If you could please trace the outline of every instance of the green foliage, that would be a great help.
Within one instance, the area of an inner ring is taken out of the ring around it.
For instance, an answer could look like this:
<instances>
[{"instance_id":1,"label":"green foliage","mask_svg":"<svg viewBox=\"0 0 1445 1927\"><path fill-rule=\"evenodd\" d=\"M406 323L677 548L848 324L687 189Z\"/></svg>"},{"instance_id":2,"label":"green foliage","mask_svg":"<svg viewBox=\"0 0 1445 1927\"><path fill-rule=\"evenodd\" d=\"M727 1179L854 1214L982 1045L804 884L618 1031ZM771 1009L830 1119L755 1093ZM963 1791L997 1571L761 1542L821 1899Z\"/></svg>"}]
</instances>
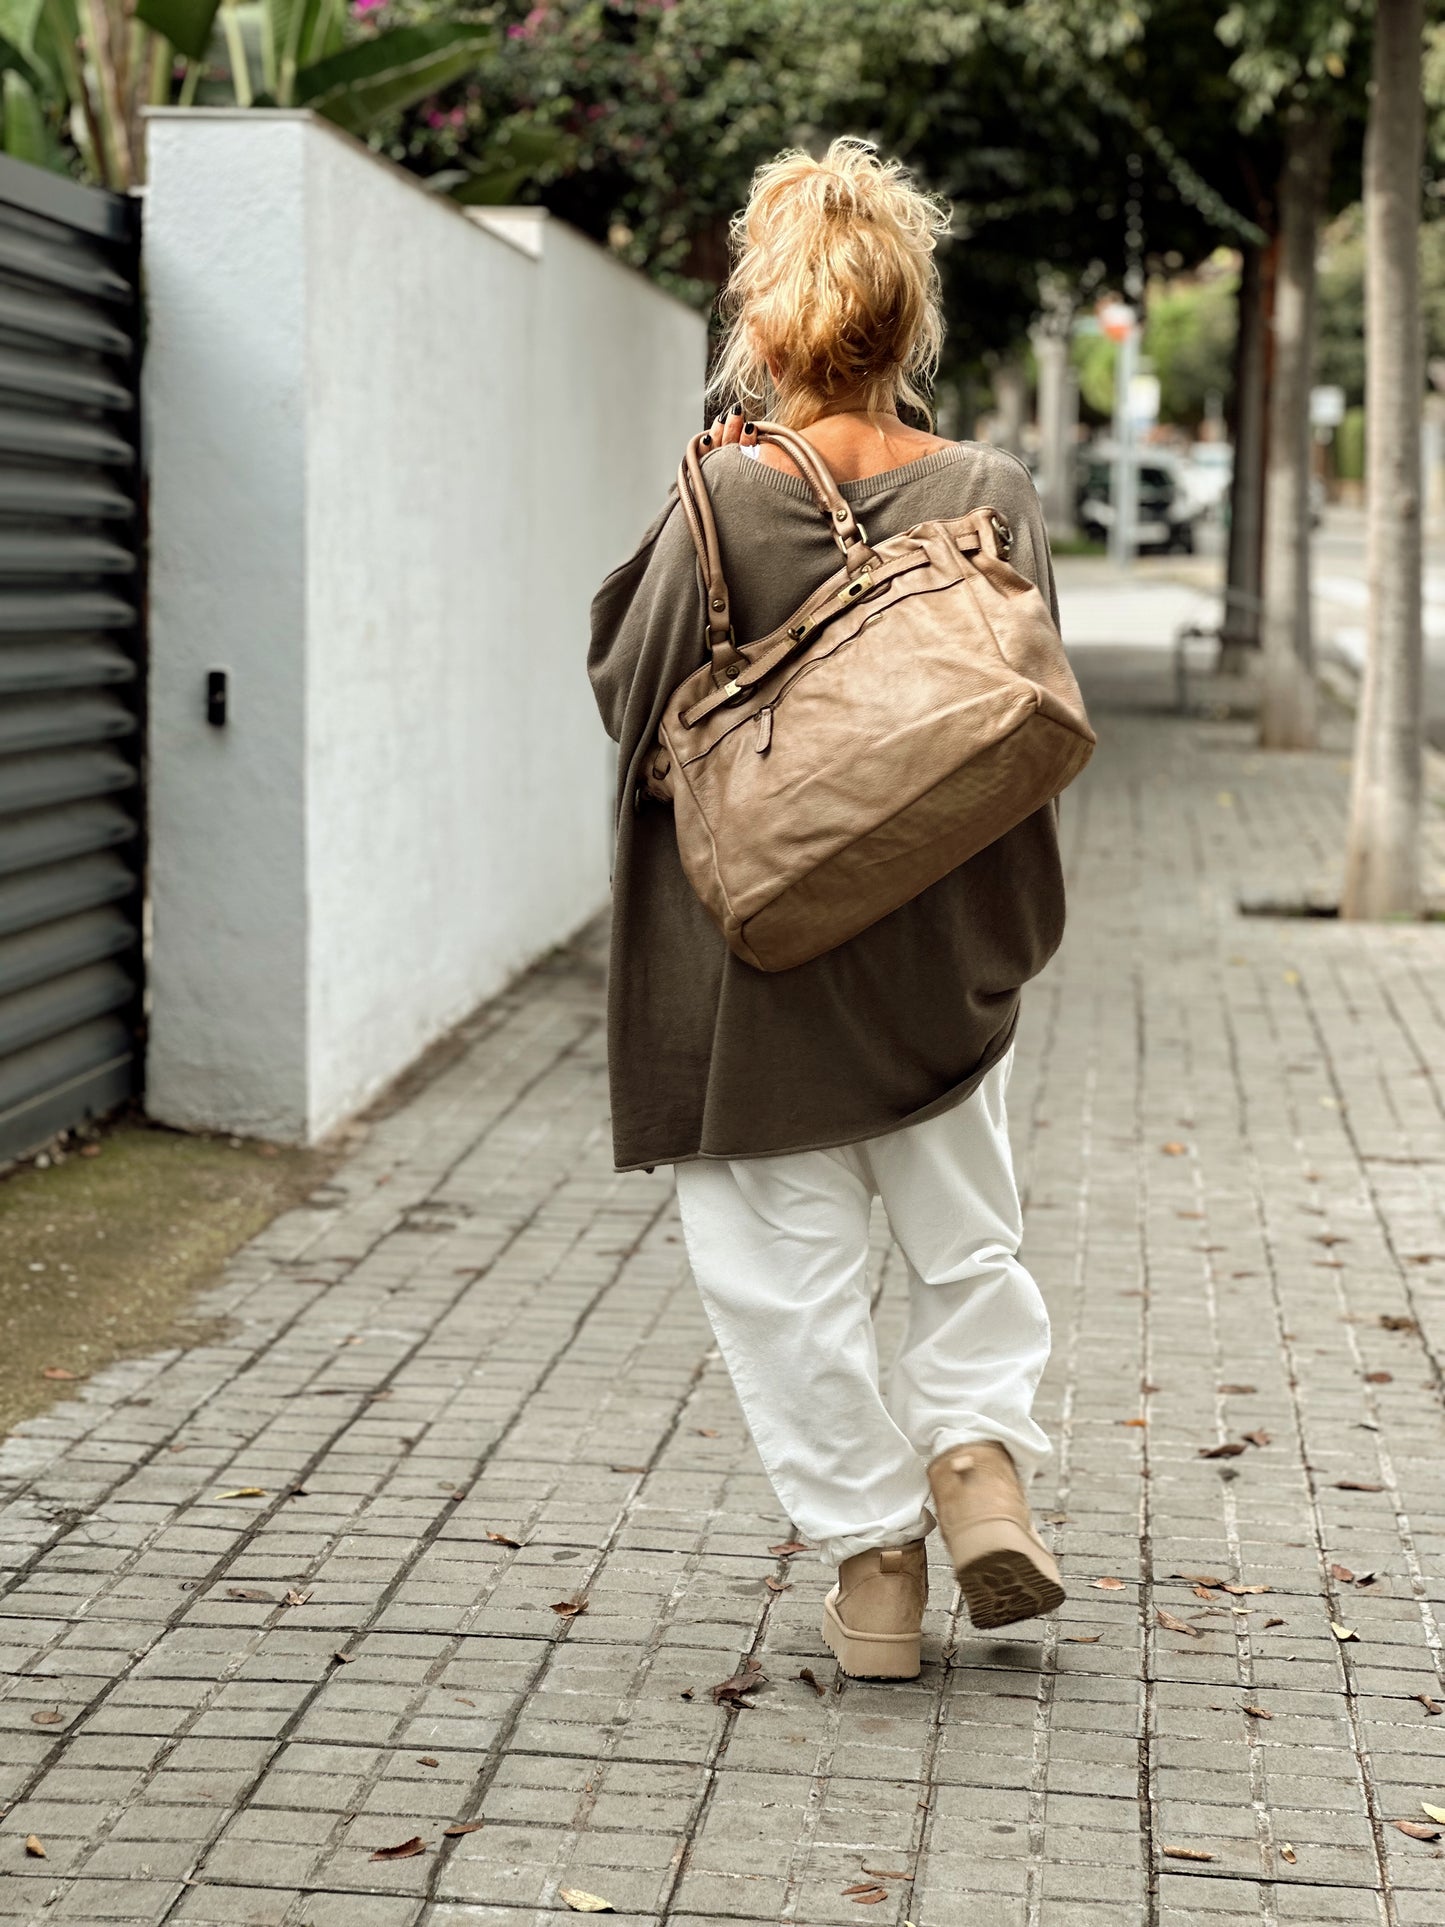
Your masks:
<instances>
[{"instance_id":1,"label":"green foliage","mask_svg":"<svg viewBox=\"0 0 1445 1927\"><path fill-rule=\"evenodd\" d=\"M42 166L50 165L53 146L40 103L29 80L18 69L10 68L3 73L3 147L6 154L19 160Z\"/></svg>"},{"instance_id":2,"label":"green foliage","mask_svg":"<svg viewBox=\"0 0 1445 1927\"><path fill-rule=\"evenodd\" d=\"M1160 414L1163 421L1192 426L1202 420L1210 394L1223 398L1231 389L1237 320L1237 275L1214 272L1194 280L1151 288L1142 347L1161 383Z\"/></svg>"},{"instance_id":3,"label":"green foliage","mask_svg":"<svg viewBox=\"0 0 1445 1927\"><path fill-rule=\"evenodd\" d=\"M1220 17L1216 30L1224 44L1237 51L1230 71L1241 95L1241 124L1249 129L1283 107L1307 107L1340 115L1359 111L1368 77L1373 0L1235 0Z\"/></svg>"},{"instance_id":4,"label":"green foliage","mask_svg":"<svg viewBox=\"0 0 1445 1927\"><path fill-rule=\"evenodd\" d=\"M496 36L491 28L439 22L432 24L398 28L347 48L296 72L291 90L294 103L315 109L352 133L360 133L378 120L430 96L477 68L495 48Z\"/></svg>"},{"instance_id":5,"label":"green foliage","mask_svg":"<svg viewBox=\"0 0 1445 1927\"><path fill-rule=\"evenodd\" d=\"M1209 395L1227 395L1233 379L1233 358L1237 321L1237 274L1215 268L1182 281L1153 283L1148 291L1142 353L1160 383L1160 421L1193 429L1204 416ZM1113 412L1116 345L1101 332L1080 334L1073 343L1072 360L1079 379L1081 401L1095 416L1106 420Z\"/></svg>"},{"instance_id":6,"label":"green foliage","mask_svg":"<svg viewBox=\"0 0 1445 1927\"><path fill-rule=\"evenodd\" d=\"M1365 388L1365 276L1366 258L1363 209L1358 203L1345 210L1328 228L1321 256L1318 293L1319 305L1315 381L1342 386L1350 403L1363 403ZM1422 225L1420 244L1421 301L1426 359L1445 358L1445 221L1437 218Z\"/></svg>"},{"instance_id":7,"label":"green foliage","mask_svg":"<svg viewBox=\"0 0 1445 1927\"><path fill-rule=\"evenodd\" d=\"M1365 413L1362 405L1348 408L1335 434L1334 445L1335 472L1341 480L1360 481L1364 480L1365 454Z\"/></svg>"},{"instance_id":8,"label":"green foliage","mask_svg":"<svg viewBox=\"0 0 1445 1927\"><path fill-rule=\"evenodd\" d=\"M219 0L136 0L135 17L154 30L189 59L202 59L207 53Z\"/></svg>"}]
</instances>

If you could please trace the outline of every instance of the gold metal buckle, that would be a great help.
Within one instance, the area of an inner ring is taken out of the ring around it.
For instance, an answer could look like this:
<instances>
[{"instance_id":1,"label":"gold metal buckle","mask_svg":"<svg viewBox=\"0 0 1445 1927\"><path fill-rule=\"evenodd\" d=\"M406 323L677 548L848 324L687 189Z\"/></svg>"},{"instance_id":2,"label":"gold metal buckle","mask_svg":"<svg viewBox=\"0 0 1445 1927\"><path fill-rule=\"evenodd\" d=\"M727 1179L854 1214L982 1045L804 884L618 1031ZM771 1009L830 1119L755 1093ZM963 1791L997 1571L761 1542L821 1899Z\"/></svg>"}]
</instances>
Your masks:
<instances>
[{"instance_id":1,"label":"gold metal buckle","mask_svg":"<svg viewBox=\"0 0 1445 1927\"><path fill-rule=\"evenodd\" d=\"M870 570L865 569L836 593L836 599L845 603L855 600L874 586L874 579Z\"/></svg>"},{"instance_id":2,"label":"gold metal buckle","mask_svg":"<svg viewBox=\"0 0 1445 1927\"><path fill-rule=\"evenodd\" d=\"M738 678L734 678L724 685L723 693L725 697L731 698L741 694L741 686Z\"/></svg>"}]
</instances>

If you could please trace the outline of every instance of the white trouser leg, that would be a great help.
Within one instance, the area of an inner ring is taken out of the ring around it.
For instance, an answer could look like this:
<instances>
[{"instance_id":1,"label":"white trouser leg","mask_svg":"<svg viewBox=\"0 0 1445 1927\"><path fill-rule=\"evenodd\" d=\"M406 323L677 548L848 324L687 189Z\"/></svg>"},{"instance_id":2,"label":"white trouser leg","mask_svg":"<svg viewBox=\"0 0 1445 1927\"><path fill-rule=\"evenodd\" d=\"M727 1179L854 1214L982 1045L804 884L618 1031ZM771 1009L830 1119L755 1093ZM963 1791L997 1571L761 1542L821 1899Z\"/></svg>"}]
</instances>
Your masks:
<instances>
[{"instance_id":1,"label":"white trouser leg","mask_svg":"<svg viewBox=\"0 0 1445 1927\"><path fill-rule=\"evenodd\" d=\"M876 1343L867 1289L868 1226L871 1195L853 1147L734 1161L700 1161L676 1167L679 1207L692 1271L765 1469L788 1516L831 1564L873 1546L901 1545L924 1535L933 1524L923 1464L881 1399Z\"/></svg>"},{"instance_id":2,"label":"white trouser leg","mask_svg":"<svg viewBox=\"0 0 1445 1927\"><path fill-rule=\"evenodd\" d=\"M1010 1448L1025 1479L1050 1448L1029 1410L1048 1352L1048 1320L1037 1286L1016 1258L1021 1223L1004 1113L1005 1059L966 1102L938 1118L859 1146L735 1161L702 1160L676 1167L679 1206L693 1273L766 1470L788 1515L831 1563L873 1546L904 1544L931 1528L925 1462L952 1445L995 1438ZM883 1401L866 1280L869 1206L879 1192L910 1270L909 1325Z\"/></svg>"},{"instance_id":3,"label":"white trouser leg","mask_svg":"<svg viewBox=\"0 0 1445 1927\"><path fill-rule=\"evenodd\" d=\"M1036 1283L1017 1257L1023 1224L1007 1129L1005 1090L1013 1059L1010 1052L964 1104L902 1133L874 1140L866 1148L870 1172L907 1265L910 1301L906 1331L888 1379L888 1407L925 1464L952 1446L990 1439L1006 1445L1025 1484L1050 1452L1049 1440L1031 1415L1033 1399L1051 1347L1048 1313Z\"/></svg>"}]
</instances>

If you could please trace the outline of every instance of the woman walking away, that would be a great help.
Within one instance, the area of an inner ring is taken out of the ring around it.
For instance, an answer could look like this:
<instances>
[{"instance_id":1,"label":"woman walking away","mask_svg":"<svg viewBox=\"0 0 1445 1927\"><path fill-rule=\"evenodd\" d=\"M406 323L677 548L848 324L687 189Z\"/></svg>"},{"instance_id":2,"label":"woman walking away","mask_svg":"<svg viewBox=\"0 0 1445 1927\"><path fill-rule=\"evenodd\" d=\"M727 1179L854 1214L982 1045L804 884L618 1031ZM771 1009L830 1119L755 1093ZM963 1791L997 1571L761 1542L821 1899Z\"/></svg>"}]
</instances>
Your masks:
<instances>
[{"instance_id":1,"label":"woman walking away","mask_svg":"<svg viewBox=\"0 0 1445 1927\"><path fill-rule=\"evenodd\" d=\"M693 537L675 492L633 556L606 579L594 602L590 672L604 722L621 749L609 1004L610 1069L617 1168L672 1164L690 1264L765 1469L790 1520L839 1571L824 1608L823 1636L847 1675L909 1679L918 1673L926 1584L925 1535L939 1523L975 1626L995 1627L1055 1609L1064 1597L1055 1563L1032 1525L1024 1486L1051 1448L1030 1410L1051 1342L1044 1301L1017 1255L1022 1223L1004 1108L1022 985L1042 968L1062 937L1064 898L1052 802L891 912L813 960L768 972L735 956L683 873L672 811L646 794L648 756L670 693L707 659ZM864 142L839 139L821 160L793 152L762 168L734 229L734 264L724 299L729 324L712 391L722 404L703 456L738 642L770 634L838 568L834 539L803 473L753 426L765 421L802 431L874 545L920 525L993 507L1012 529L1012 567L1036 585L1058 621L1050 559L1036 494L1021 462L989 445L947 442L900 419L899 407L922 417L943 334L935 246L948 212ZM878 1197L907 1265L907 1334L883 1384L867 1284L869 1214Z\"/></svg>"}]
</instances>

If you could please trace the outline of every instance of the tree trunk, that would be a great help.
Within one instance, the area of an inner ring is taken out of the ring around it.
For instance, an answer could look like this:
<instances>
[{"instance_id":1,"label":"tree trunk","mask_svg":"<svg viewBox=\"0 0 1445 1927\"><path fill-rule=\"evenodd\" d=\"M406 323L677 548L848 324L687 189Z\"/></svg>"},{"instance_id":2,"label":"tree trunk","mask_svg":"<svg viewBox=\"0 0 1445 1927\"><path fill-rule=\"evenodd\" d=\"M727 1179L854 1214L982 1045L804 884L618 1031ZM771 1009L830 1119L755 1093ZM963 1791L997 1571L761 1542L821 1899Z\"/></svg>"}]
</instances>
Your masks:
<instances>
[{"instance_id":1,"label":"tree trunk","mask_svg":"<svg viewBox=\"0 0 1445 1927\"><path fill-rule=\"evenodd\" d=\"M1377 0L1373 89L1365 146L1366 331L1367 653L1359 710L1341 915L1356 918L1417 914L1420 906L1419 850L1423 781L1423 709L1421 435L1424 382L1419 260L1419 230L1423 136L1422 72L1423 0Z\"/></svg>"},{"instance_id":2,"label":"tree trunk","mask_svg":"<svg viewBox=\"0 0 1445 1927\"><path fill-rule=\"evenodd\" d=\"M1317 704L1310 612L1310 396L1315 335L1317 241L1332 129L1322 116L1299 111L1287 119L1285 159L1279 190L1279 254L1272 329L1273 360L1267 420L1262 597L1263 681L1259 741L1266 748L1311 748L1317 743Z\"/></svg>"},{"instance_id":3,"label":"tree trunk","mask_svg":"<svg viewBox=\"0 0 1445 1927\"><path fill-rule=\"evenodd\" d=\"M1027 377L1022 351L1011 351L1007 356L1001 357L994 372L993 382L996 416L993 438L996 444L1015 454L1021 454L1023 449L1023 430L1027 412Z\"/></svg>"},{"instance_id":4,"label":"tree trunk","mask_svg":"<svg viewBox=\"0 0 1445 1927\"><path fill-rule=\"evenodd\" d=\"M1237 306L1233 440L1234 460L1231 484L1226 593L1219 666L1221 673L1242 674L1247 654L1259 644L1269 300L1273 279L1273 261L1266 262L1260 248L1244 248Z\"/></svg>"},{"instance_id":5,"label":"tree trunk","mask_svg":"<svg viewBox=\"0 0 1445 1927\"><path fill-rule=\"evenodd\" d=\"M1046 524L1053 540L1068 539L1074 534L1073 440L1072 436L1069 352L1070 310L1051 311L1032 332L1037 370L1037 406L1040 443L1038 472L1039 490Z\"/></svg>"}]
</instances>

